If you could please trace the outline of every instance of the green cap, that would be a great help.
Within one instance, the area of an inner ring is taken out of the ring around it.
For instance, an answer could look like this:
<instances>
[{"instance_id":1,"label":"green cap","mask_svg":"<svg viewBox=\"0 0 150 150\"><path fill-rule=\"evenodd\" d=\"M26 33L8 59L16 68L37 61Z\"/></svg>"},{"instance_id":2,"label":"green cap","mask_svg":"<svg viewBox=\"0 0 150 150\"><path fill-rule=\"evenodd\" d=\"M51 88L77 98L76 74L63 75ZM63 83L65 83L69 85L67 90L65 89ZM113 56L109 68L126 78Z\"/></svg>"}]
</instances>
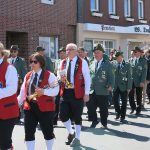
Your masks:
<instances>
[{"instance_id":1,"label":"green cap","mask_svg":"<svg viewBox=\"0 0 150 150\"><path fill-rule=\"evenodd\" d=\"M97 46L95 46L93 52L95 52L97 50L102 51L104 53L105 52L104 49L101 44L97 44Z\"/></svg>"},{"instance_id":2,"label":"green cap","mask_svg":"<svg viewBox=\"0 0 150 150\"><path fill-rule=\"evenodd\" d=\"M140 47L137 46L136 45L132 51L137 51L141 52L142 51Z\"/></svg>"},{"instance_id":3,"label":"green cap","mask_svg":"<svg viewBox=\"0 0 150 150\"><path fill-rule=\"evenodd\" d=\"M117 51L115 55L115 57L122 56L123 56L123 52L119 51Z\"/></svg>"},{"instance_id":4,"label":"green cap","mask_svg":"<svg viewBox=\"0 0 150 150\"><path fill-rule=\"evenodd\" d=\"M58 51L58 53L63 52L61 51L66 52L66 49L63 47L61 47Z\"/></svg>"}]
</instances>

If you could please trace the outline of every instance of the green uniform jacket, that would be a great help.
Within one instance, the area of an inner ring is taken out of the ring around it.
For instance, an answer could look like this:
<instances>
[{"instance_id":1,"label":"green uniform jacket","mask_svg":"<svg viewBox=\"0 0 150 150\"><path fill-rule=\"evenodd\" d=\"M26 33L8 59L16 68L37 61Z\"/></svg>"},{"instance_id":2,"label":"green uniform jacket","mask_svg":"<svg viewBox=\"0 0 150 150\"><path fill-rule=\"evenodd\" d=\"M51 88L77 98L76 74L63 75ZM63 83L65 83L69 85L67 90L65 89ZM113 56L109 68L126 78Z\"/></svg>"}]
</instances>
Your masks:
<instances>
[{"instance_id":1,"label":"green uniform jacket","mask_svg":"<svg viewBox=\"0 0 150 150\"><path fill-rule=\"evenodd\" d=\"M19 83L21 84L22 83L27 72L27 66L25 60L22 58L17 56L16 60L15 60L14 64L13 64L17 71L19 79Z\"/></svg>"},{"instance_id":2,"label":"green uniform jacket","mask_svg":"<svg viewBox=\"0 0 150 150\"><path fill-rule=\"evenodd\" d=\"M103 60L99 69L95 72L95 67L96 63L95 59L91 64L90 67L91 81L92 79L91 84L91 89L90 94L92 94L94 90L97 96L98 95L109 95L108 87L111 86L113 89L114 83L114 73L112 63L111 65L109 61L103 59Z\"/></svg>"},{"instance_id":3,"label":"green uniform jacket","mask_svg":"<svg viewBox=\"0 0 150 150\"><path fill-rule=\"evenodd\" d=\"M49 72L54 72L54 70L53 63L49 57L45 56L44 57L46 65L46 70L51 71Z\"/></svg>"},{"instance_id":4,"label":"green uniform jacket","mask_svg":"<svg viewBox=\"0 0 150 150\"><path fill-rule=\"evenodd\" d=\"M115 92L118 87L122 92L124 91L128 91L126 90L132 89L132 72L131 65L127 62L123 61L121 65L121 67L122 68L118 69L118 62L115 66L115 83L114 90Z\"/></svg>"},{"instance_id":5,"label":"green uniform jacket","mask_svg":"<svg viewBox=\"0 0 150 150\"><path fill-rule=\"evenodd\" d=\"M131 64L132 68L132 74L133 82L135 86L135 87L139 87L140 85L140 83L144 83L146 79L147 73L147 62L145 58L139 58L139 60L137 64L135 65L132 64L134 63Z\"/></svg>"}]
</instances>

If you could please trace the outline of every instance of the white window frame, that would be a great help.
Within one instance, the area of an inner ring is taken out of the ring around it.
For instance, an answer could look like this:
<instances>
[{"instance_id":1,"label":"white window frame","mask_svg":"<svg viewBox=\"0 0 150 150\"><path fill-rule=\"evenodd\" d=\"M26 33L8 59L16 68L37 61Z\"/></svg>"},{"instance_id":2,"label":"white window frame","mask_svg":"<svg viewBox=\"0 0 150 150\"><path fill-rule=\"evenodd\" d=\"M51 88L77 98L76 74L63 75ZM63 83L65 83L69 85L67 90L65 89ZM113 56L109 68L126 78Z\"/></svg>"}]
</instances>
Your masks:
<instances>
[{"instance_id":1,"label":"white window frame","mask_svg":"<svg viewBox=\"0 0 150 150\"><path fill-rule=\"evenodd\" d=\"M98 13L99 9L99 0L90 0L90 7L91 11L97 11ZM95 8L92 8L91 3L93 1L95 1Z\"/></svg>"},{"instance_id":2,"label":"white window frame","mask_svg":"<svg viewBox=\"0 0 150 150\"><path fill-rule=\"evenodd\" d=\"M39 46L42 46L45 50L45 55L49 57L53 60L57 59L58 57L58 51L57 53L58 47L58 37L57 36L53 36L49 37L40 36L39 39ZM55 45L51 45L51 38L54 38L54 43L53 44Z\"/></svg>"},{"instance_id":3,"label":"white window frame","mask_svg":"<svg viewBox=\"0 0 150 150\"><path fill-rule=\"evenodd\" d=\"M54 0L41 0L41 3L52 5L54 5Z\"/></svg>"},{"instance_id":4,"label":"white window frame","mask_svg":"<svg viewBox=\"0 0 150 150\"><path fill-rule=\"evenodd\" d=\"M125 17L131 17L131 0L124 0L124 13Z\"/></svg>"},{"instance_id":5,"label":"white window frame","mask_svg":"<svg viewBox=\"0 0 150 150\"><path fill-rule=\"evenodd\" d=\"M108 3L109 10L109 14L116 15L116 0L109 0L109 5Z\"/></svg>"},{"instance_id":6,"label":"white window frame","mask_svg":"<svg viewBox=\"0 0 150 150\"><path fill-rule=\"evenodd\" d=\"M142 0L138 0L138 15L139 19L144 19L144 1Z\"/></svg>"},{"instance_id":7,"label":"white window frame","mask_svg":"<svg viewBox=\"0 0 150 150\"><path fill-rule=\"evenodd\" d=\"M98 44L102 44L103 47L105 51L105 54L109 55L111 49L115 48L115 40L110 40L112 39L108 40L105 39L106 40L102 39L85 39L84 48L85 48L89 51L90 57L93 55L91 50L91 53L90 50L92 48L93 51L93 48ZM86 43L87 42L92 42L92 47L91 46L90 49L87 49L85 45ZM112 42L112 45L114 46L110 47L106 47L106 42Z\"/></svg>"}]
</instances>

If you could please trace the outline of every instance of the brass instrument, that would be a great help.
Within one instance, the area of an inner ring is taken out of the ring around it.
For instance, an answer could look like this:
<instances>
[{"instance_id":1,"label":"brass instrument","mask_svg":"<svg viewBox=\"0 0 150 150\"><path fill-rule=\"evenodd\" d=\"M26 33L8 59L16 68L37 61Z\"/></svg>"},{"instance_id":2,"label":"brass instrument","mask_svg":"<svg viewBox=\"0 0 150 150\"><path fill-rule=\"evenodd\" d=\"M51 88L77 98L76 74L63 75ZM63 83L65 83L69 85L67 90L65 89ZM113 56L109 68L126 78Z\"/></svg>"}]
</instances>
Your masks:
<instances>
[{"instance_id":1,"label":"brass instrument","mask_svg":"<svg viewBox=\"0 0 150 150\"><path fill-rule=\"evenodd\" d=\"M44 86L43 89L47 89L56 87L60 84L59 83L57 80L55 81L50 84ZM36 98L38 97L38 93L35 92L35 93L27 97L28 101L35 100L36 102L37 99Z\"/></svg>"},{"instance_id":2,"label":"brass instrument","mask_svg":"<svg viewBox=\"0 0 150 150\"><path fill-rule=\"evenodd\" d=\"M73 84L67 80L66 75L66 70L65 69L60 71L59 70L60 77L65 77L65 83L64 81L65 87L65 88L70 89L68 88L73 88Z\"/></svg>"}]
</instances>

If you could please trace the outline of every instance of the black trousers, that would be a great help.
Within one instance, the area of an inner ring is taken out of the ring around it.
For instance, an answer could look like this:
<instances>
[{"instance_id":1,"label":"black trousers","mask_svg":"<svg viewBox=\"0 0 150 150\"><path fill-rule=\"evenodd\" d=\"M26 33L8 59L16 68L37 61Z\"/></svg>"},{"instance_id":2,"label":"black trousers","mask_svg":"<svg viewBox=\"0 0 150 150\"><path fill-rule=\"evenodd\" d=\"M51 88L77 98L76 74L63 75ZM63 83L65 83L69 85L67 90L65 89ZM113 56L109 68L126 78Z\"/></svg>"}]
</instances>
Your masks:
<instances>
[{"instance_id":1,"label":"black trousers","mask_svg":"<svg viewBox=\"0 0 150 150\"><path fill-rule=\"evenodd\" d=\"M95 92L91 95L89 104L91 109L90 108L90 113L93 119L93 121L97 121L98 120L96 111L98 106L100 110L100 112L101 124L105 126L106 124L107 126L108 111L108 95L96 95Z\"/></svg>"},{"instance_id":2,"label":"black trousers","mask_svg":"<svg viewBox=\"0 0 150 150\"><path fill-rule=\"evenodd\" d=\"M16 119L10 119L6 120L0 120L0 150L6 150L10 148L11 148L12 144L12 138L11 140L12 136L12 133L14 128L15 122Z\"/></svg>"},{"instance_id":3,"label":"black trousers","mask_svg":"<svg viewBox=\"0 0 150 150\"><path fill-rule=\"evenodd\" d=\"M75 93L73 89L65 89L63 97L63 101L61 101L60 108L60 118L62 122L65 122L69 120L69 119L75 122L76 125L81 125L82 123L82 119L83 107L83 103L84 105L83 99L76 99L75 97Z\"/></svg>"},{"instance_id":4,"label":"black trousers","mask_svg":"<svg viewBox=\"0 0 150 150\"><path fill-rule=\"evenodd\" d=\"M150 102L150 83L148 84L147 85L147 95Z\"/></svg>"},{"instance_id":5,"label":"black trousers","mask_svg":"<svg viewBox=\"0 0 150 150\"><path fill-rule=\"evenodd\" d=\"M135 86L133 83L132 89L129 94L129 100L130 106L132 110L136 110L137 112L141 112L142 100L142 92L143 88L141 87L135 87ZM136 90L136 95L137 107L136 105L134 97L135 92Z\"/></svg>"},{"instance_id":6,"label":"black trousers","mask_svg":"<svg viewBox=\"0 0 150 150\"><path fill-rule=\"evenodd\" d=\"M120 115L121 115L121 119L125 119L126 114L127 100L127 94L128 96L127 91L120 91L120 90L118 87L115 92L114 90L114 104L115 110L119 116ZM122 104L120 107L120 101L119 96L120 96Z\"/></svg>"},{"instance_id":7,"label":"black trousers","mask_svg":"<svg viewBox=\"0 0 150 150\"><path fill-rule=\"evenodd\" d=\"M25 141L30 141L35 140L35 135L36 129L38 122L39 122L42 132L44 136L45 141L46 140L50 140L54 138L55 137L53 131L53 120L54 112L49 112L51 111L46 112L42 112L40 111L37 103L35 103L31 102L30 104L31 108L30 110L26 110L24 111L25 113L24 128L25 126Z\"/></svg>"}]
</instances>

